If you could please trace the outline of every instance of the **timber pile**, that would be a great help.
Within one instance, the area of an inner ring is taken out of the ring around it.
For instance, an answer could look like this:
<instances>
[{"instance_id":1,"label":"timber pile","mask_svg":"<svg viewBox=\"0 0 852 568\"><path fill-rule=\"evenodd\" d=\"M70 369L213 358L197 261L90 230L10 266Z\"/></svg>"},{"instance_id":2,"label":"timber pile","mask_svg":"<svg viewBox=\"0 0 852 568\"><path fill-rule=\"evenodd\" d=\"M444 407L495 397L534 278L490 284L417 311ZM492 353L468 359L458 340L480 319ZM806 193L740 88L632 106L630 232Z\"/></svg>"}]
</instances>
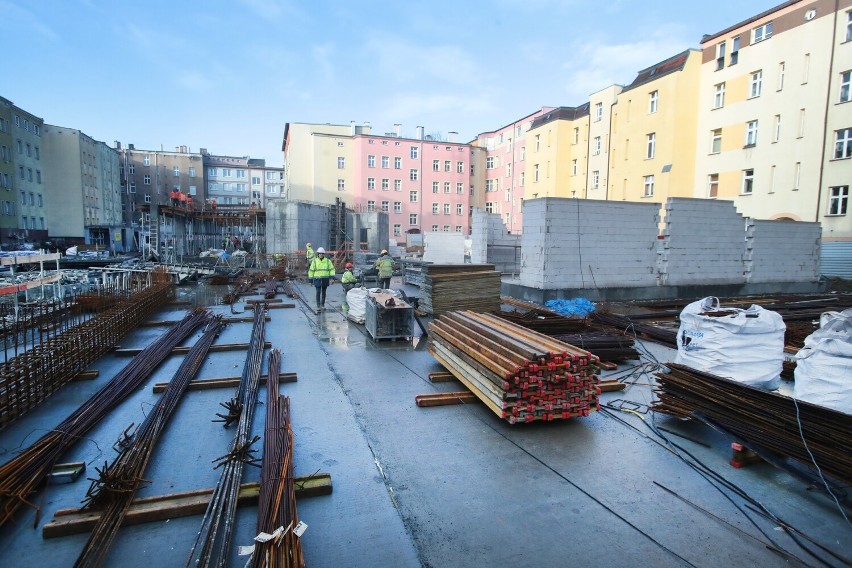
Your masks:
<instances>
[{"instance_id":1,"label":"timber pile","mask_svg":"<svg viewBox=\"0 0 852 568\"><path fill-rule=\"evenodd\" d=\"M669 373L657 373L658 386L655 390L659 399L651 406L654 411L681 417L691 417L695 414L739 438L748 447L760 453L759 447L778 455L792 458L810 467L815 461L823 472L847 483L852 483L852 416L803 401L797 401L798 411L792 398L775 393L758 389L678 364L666 363ZM803 444L800 429L807 443L807 448Z\"/></svg>"},{"instance_id":2,"label":"timber pile","mask_svg":"<svg viewBox=\"0 0 852 568\"><path fill-rule=\"evenodd\" d=\"M419 301L419 307L435 317L452 310L472 310L482 312L492 312L500 309L500 296L501 274L494 270L494 265L489 264L435 265L423 265L424 272Z\"/></svg>"},{"instance_id":3,"label":"timber pile","mask_svg":"<svg viewBox=\"0 0 852 568\"><path fill-rule=\"evenodd\" d=\"M588 415L590 411L599 409L598 358L586 351L505 321L493 315L464 312L446 312L440 319L429 323L429 352L492 410L511 424L562 419Z\"/></svg>"}]
</instances>

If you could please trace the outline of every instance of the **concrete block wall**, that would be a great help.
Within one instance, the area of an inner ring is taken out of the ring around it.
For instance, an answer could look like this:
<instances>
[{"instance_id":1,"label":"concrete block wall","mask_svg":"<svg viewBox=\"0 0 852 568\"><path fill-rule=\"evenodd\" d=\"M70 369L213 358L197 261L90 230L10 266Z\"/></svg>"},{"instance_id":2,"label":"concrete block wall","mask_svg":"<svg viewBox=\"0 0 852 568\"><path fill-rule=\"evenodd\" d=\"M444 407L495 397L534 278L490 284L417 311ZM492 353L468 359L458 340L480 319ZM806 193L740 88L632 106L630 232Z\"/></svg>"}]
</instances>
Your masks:
<instances>
[{"instance_id":1,"label":"concrete block wall","mask_svg":"<svg viewBox=\"0 0 852 568\"><path fill-rule=\"evenodd\" d=\"M367 237L368 249L374 252L378 252L389 247L389 217L387 213L383 212L366 212L358 213L352 212L347 214L347 235L354 240L356 249L361 240L361 229L367 229Z\"/></svg>"},{"instance_id":2,"label":"concrete block wall","mask_svg":"<svg viewBox=\"0 0 852 568\"><path fill-rule=\"evenodd\" d=\"M426 232L424 235L424 246L423 261L439 264L464 264L465 235L459 233L439 232Z\"/></svg>"},{"instance_id":3,"label":"concrete block wall","mask_svg":"<svg viewBox=\"0 0 852 568\"><path fill-rule=\"evenodd\" d=\"M471 262L494 264L497 271L506 274L517 274L520 269L520 258L521 236L509 234L499 215L488 213L481 209L474 209L471 238Z\"/></svg>"},{"instance_id":4,"label":"concrete block wall","mask_svg":"<svg viewBox=\"0 0 852 568\"><path fill-rule=\"evenodd\" d=\"M763 220L746 219L746 247L744 257L744 263L747 283L780 282L815 282L819 280L821 227L819 223L807 222Z\"/></svg>"},{"instance_id":5,"label":"concrete block wall","mask_svg":"<svg viewBox=\"0 0 852 568\"><path fill-rule=\"evenodd\" d=\"M665 205L666 219L662 245L657 264L661 285L745 284L745 218L736 211L732 201L685 198L670 198Z\"/></svg>"},{"instance_id":6,"label":"concrete block wall","mask_svg":"<svg viewBox=\"0 0 852 568\"><path fill-rule=\"evenodd\" d=\"M304 250L306 242L311 242L314 248L327 246L330 216L330 210L328 206L305 202L288 201L281 199L274 199L267 202L267 252L271 254L280 253L286 254L298 250Z\"/></svg>"},{"instance_id":7,"label":"concrete block wall","mask_svg":"<svg viewBox=\"0 0 852 568\"><path fill-rule=\"evenodd\" d=\"M490 234L489 231L489 218L493 214L486 213L483 209L475 208L472 213L471 228L471 262L475 264L482 264L486 263L487 255L487 247Z\"/></svg>"},{"instance_id":8,"label":"concrete block wall","mask_svg":"<svg viewBox=\"0 0 852 568\"><path fill-rule=\"evenodd\" d=\"M659 204L554 198L545 198L524 201L524 228L522 238L520 283L525 286L542 289L583 289L617 287L639 287L656 285L656 239L659 221Z\"/></svg>"}]
</instances>

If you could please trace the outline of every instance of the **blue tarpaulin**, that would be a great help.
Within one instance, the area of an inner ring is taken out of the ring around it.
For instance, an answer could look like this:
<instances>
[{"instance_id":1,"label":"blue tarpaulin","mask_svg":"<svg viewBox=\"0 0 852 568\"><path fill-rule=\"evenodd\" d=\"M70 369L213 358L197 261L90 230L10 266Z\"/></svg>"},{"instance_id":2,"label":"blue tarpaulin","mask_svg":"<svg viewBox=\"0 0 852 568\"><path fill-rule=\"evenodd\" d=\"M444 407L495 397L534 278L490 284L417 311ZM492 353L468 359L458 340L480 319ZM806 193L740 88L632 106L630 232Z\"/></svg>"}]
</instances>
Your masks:
<instances>
[{"instance_id":1,"label":"blue tarpaulin","mask_svg":"<svg viewBox=\"0 0 852 568\"><path fill-rule=\"evenodd\" d=\"M571 317L584 317L595 311L595 307L593 303L584 298L576 298L571 300L550 300L545 303L546 307L560 314Z\"/></svg>"}]
</instances>

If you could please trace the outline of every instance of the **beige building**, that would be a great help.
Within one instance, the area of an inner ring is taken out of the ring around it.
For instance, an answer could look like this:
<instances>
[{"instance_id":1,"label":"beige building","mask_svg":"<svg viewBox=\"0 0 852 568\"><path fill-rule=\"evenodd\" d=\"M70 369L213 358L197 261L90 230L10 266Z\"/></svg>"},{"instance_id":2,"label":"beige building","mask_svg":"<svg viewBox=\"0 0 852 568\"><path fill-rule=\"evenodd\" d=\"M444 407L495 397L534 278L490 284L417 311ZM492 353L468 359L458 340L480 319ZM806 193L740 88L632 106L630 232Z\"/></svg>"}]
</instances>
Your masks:
<instances>
[{"instance_id":1,"label":"beige building","mask_svg":"<svg viewBox=\"0 0 852 568\"><path fill-rule=\"evenodd\" d=\"M589 119L587 176L585 198L605 200L607 195L610 150L611 124L615 106L623 87L615 84L590 95L589 103L590 115Z\"/></svg>"},{"instance_id":2,"label":"beige building","mask_svg":"<svg viewBox=\"0 0 852 568\"><path fill-rule=\"evenodd\" d=\"M695 185L697 197L731 199L741 214L761 219L787 219L823 222L824 237L852 237L852 225L841 200L831 200L832 188L847 187L851 173L852 141L852 112L845 107L841 92L845 74L852 66L852 45L847 40L850 0L839 1L839 11L835 12L835 3L823 0L801 0L783 4L702 40Z\"/></svg>"},{"instance_id":3,"label":"beige building","mask_svg":"<svg viewBox=\"0 0 852 568\"><path fill-rule=\"evenodd\" d=\"M11 108L12 121L10 134L13 139L12 158L15 167L14 192L17 196L17 228L11 231L4 241L13 248L26 242L38 242L46 240L48 224L45 203L46 180L44 172L43 149L43 136L44 120L14 105Z\"/></svg>"},{"instance_id":4,"label":"beige building","mask_svg":"<svg viewBox=\"0 0 852 568\"><path fill-rule=\"evenodd\" d=\"M51 220L49 231L50 239L63 239L111 248L117 236L120 244L121 203L119 152L75 129L45 124L42 136L44 146L43 159L48 181L49 190L45 192L45 205Z\"/></svg>"},{"instance_id":5,"label":"beige building","mask_svg":"<svg viewBox=\"0 0 852 568\"><path fill-rule=\"evenodd\" d=\"M639 72L635 80L617 95L617 104L613 107L609 156L609 172L603 199L637 201L648 200L663 202L669 197L692 197L694 192L697 99L701 52L696 50L687 50Z\"/></svg>"},{"instance_id":6,"label":"beige building","mask_svg":"<svg viewBox=\"0 0 852 568\"><path fill-rule=\"evenodd\" d=\"M537 117L532 123L530 130L526 133L525 144L531 151L526 162L525 177L527 181L525 195L526 199L545 197L575 197L580 198L585 196L588 153L589 105L585 104L577 107L559 107Z\"/></svg>"}]
</instances>

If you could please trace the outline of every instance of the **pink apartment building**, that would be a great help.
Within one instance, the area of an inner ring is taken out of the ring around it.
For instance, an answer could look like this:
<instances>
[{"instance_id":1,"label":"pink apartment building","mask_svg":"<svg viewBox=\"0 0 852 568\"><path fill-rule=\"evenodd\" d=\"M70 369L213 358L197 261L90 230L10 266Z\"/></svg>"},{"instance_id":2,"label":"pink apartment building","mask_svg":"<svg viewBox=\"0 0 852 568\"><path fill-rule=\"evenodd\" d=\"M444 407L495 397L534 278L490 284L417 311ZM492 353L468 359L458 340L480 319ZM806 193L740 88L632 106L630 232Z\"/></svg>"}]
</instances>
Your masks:
<instances>
[{"instance_id":1,"label":"pink apartment building","mask_svg":"<svg viewBox=\"0 0 852 568\"><path fill-rule=\"evenodd\" d=\"M421 139L423 128L418 126L418 138L411 139L367 134L355 134L353 147L354 175L352 193L356 209L367 211L386 211L389 217L390 238L400 243L408 243L408 234L428 232L456 232L469 235L472 191L470 161L471 153L469 144Z\"/></svg>"}]
</instances>

